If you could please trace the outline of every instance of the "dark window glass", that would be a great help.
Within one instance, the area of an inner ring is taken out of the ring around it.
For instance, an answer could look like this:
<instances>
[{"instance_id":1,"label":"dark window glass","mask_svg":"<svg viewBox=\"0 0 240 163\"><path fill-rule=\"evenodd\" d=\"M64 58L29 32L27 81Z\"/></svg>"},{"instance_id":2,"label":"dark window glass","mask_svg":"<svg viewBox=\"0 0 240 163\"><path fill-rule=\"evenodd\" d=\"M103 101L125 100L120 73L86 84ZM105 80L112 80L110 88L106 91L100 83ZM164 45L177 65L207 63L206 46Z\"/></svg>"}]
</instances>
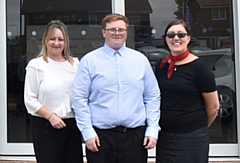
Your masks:
<instances>
[{"instance_id":1,"label":"dark window glass","mask_svg":"<svg viewBox=\"0 0 240 163\"><path fill-rule=\"evenodd\" d=\"M38 55L41 49L41 41L43 33L48 22L52 20L58 19L64 22L68 28L70 40L70 49L73 56L80 58L88 52L104 44L104 40L101 31L101 21L106 14L111 13L111 0L65 0L60 2L53 0L44 1L40 0L7 0L7 62L7 130L8 143L17 142L31 142L30 119L28 114L24 105L23 95L25 71L25 67L30 60Z\"/></svg>"},{"instance_id":2,"label":"dark window glass","mask_svg":"<svg viewBox=\"0 0 240 163\"><path fill-rule=\"evenodd\" d=\"M211 143L237 143L236 118L236 98L234 64L234 53L233 49L234 45L233 38L232 16L231 1L193 0L189 1L185 0L177 0L173 1L163 0L132 0L130 1L126 0L126 16L130 19L129 36L127 45L143 53L149 60L153 68L158 60L162 57L168 55L167 48L164 43L162 36L167 25L171 21L175 19L184 19L188 24L192 34L192 44L188 47L192 53L198 55L208 63L214 73L221 104L221 108L215 121L209 129Z\"/></svg>"}]
</instances>

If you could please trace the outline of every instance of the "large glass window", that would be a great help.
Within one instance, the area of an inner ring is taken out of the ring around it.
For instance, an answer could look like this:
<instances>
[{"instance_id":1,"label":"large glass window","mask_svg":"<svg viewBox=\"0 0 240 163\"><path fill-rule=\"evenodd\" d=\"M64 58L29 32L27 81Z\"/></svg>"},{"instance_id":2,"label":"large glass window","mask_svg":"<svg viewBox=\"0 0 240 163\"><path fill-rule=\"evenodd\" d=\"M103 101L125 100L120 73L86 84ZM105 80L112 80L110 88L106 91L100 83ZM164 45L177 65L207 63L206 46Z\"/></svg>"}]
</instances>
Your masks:
<instances>
[{"instance_id":1,"label":"large glass window","mask_svg":"<svg viewBox=\"0 0 240 163\"><path fill-rule=\"evenodd\" d=\"M60 1L62 2L51 0L46 1L36 0L7 0L7 77L7 139L8 143L21 142L31 142L30 119L28 114L24 105L23 93L25 72L25 66L30 60L38 55L41 49L41 39L46 26L49 21L57 19L62 20L67 25L70 39L70 48L72 55L78 57L79 59L88 52L104 44L104 40L101 31L101 21L106 14L111 13L111 0L80 0Z\"/></svg>"},{"instance_id":2,"label":"large glass window","mask_svg":"<svg viewBox=\"0 0 240 163\"><path fill-rule=\"evenodd\" d=\"M173 1L165 0L126 0L126 15L130 21L130 28L129 33L130 37L129 37L126 45L140 51L147 56L153 68L159 59L169 54L165 45L162 37L165 28L169 22L175 19L184 19L188 24L192 34L192 44L188 47L192 53L204 59L211 68L215 76L221 106L218 115L216 119L209 129L211 143L237 143L236 120L236 107L234 66L233 35L232 18L231 1L193 0L177 0Z\"/></svg>"},{"instance_id":3,"label":"large glass window","mask_svg":"<svg viewBox=\"0 0 240 163\"><path fill-rule=\"evenodd\" d=\"M218 0L219 1L204 0L125 0L125 11L126 15L130 21L130 25L128 33L127 46L142 52L149 60L153 68L158 60L162 57L168 55L168 50L164 43L162 37L165 27L171 20L178 19L185 19L188 23L192 33L192 43L190 47L191 52L206 60L215 75L221 106L217 117L213 124L209 129L211 144L237 143L236 118L236 100L234 56L234 50L232 18L232 1ZM112 0L62 0L61 2L53 0L44 1L38 0L6 0L7 13L6 14L7 22L6 27L7 31L6 35L7 41L7 96L7 143L31 142L30 120L23 102L23 88L25 71L25 67L29 60L37 56L41 48L41 41L43 32L46 25L50 20L59 19L63 21L67 26L69 30L71 52L73 56L77 56L79 59L88 52L103 45L104 41L101 31L101 20L107 14L112 12ZM123 9L124 6L114 6L117 8Z\"/></svg>"}]
</instances>

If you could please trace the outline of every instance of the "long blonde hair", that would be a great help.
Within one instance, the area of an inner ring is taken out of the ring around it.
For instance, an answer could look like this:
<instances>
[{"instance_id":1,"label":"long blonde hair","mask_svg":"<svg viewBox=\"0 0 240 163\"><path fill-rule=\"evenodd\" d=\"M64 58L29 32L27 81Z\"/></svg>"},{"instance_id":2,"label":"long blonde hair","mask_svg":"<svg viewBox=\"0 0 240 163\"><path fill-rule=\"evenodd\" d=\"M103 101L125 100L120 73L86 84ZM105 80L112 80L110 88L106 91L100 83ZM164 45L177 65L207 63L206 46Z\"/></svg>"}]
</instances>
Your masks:
<instances>
[{"instance_id":1,"label":"long blonde hair","mask_svg":"<svg viewBox=\"0 0 240 163\"><path fill-rule=\"evenodd\" d=\"M62 52L62 56L72 64L73 64L74 60L73 59L70 55L70 47L69 49L70 42L68 34L67 28L62 21L58 20L51 20L53 21L49 22L45 29L45 31L43 35L42 42L42 48L40 54L37 56L40 57L42 56L45 61L48 62L47 57L47 51L46 40L49 40L52 34L54 33L55 29L58 29L62 31L64 39L65 45L64 43L64 48Z\"/></svg>"}]
</instances>

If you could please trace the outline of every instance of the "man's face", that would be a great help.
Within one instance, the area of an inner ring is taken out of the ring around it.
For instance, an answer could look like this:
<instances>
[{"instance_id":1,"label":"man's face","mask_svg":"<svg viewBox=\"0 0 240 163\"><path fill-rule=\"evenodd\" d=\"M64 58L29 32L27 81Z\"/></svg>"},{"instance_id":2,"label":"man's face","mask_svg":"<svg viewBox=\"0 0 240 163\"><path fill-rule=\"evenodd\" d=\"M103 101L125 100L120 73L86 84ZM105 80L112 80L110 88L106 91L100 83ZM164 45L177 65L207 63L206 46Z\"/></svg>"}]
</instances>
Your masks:
<instances>
[{"instance_id":1,"label":"man's face","mask_svg":"<svg viewBox=\"0 0 240 163\"><path fill-rule=\"evenodd\" d=\"M105 43L110 47L116 50L118 50L122 47L126 40L127 36L127 30L125 22L122 20L116 20L118 21L113 21L109 23L106 24L106 28L102 30L103 36L104 38L105 36Z\"/></svg>"}]
</instances>

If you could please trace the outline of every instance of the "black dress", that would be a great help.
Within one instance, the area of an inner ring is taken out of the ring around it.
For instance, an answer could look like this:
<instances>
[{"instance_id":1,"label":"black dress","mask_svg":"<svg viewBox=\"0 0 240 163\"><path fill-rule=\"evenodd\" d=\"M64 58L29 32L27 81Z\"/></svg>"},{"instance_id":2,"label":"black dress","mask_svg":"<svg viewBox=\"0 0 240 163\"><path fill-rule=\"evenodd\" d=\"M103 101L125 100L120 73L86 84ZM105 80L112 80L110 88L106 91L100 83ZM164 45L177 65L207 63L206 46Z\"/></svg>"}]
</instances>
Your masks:
<instances>
[{"instance_id":1,"label":"black dress","mask_svg":"<svg viewBox=\"0 0 240 163\"><path fill-rule=\"evenodd\" d=\"M207 119L205 105L202 93L216 91L216 86L213 74L207 64L202 59L197 59L193 61L182 65L176 66L171 77L167 79L167 71L169 66L168 62L160 71L159 65L161 61L156 65L155 74L158 81L161 92L161 117L159 123L161 129L156 149L156 159L157 163L208 163L209 142L209 138L207 124Z\"/></svg>"}]
</instances>

